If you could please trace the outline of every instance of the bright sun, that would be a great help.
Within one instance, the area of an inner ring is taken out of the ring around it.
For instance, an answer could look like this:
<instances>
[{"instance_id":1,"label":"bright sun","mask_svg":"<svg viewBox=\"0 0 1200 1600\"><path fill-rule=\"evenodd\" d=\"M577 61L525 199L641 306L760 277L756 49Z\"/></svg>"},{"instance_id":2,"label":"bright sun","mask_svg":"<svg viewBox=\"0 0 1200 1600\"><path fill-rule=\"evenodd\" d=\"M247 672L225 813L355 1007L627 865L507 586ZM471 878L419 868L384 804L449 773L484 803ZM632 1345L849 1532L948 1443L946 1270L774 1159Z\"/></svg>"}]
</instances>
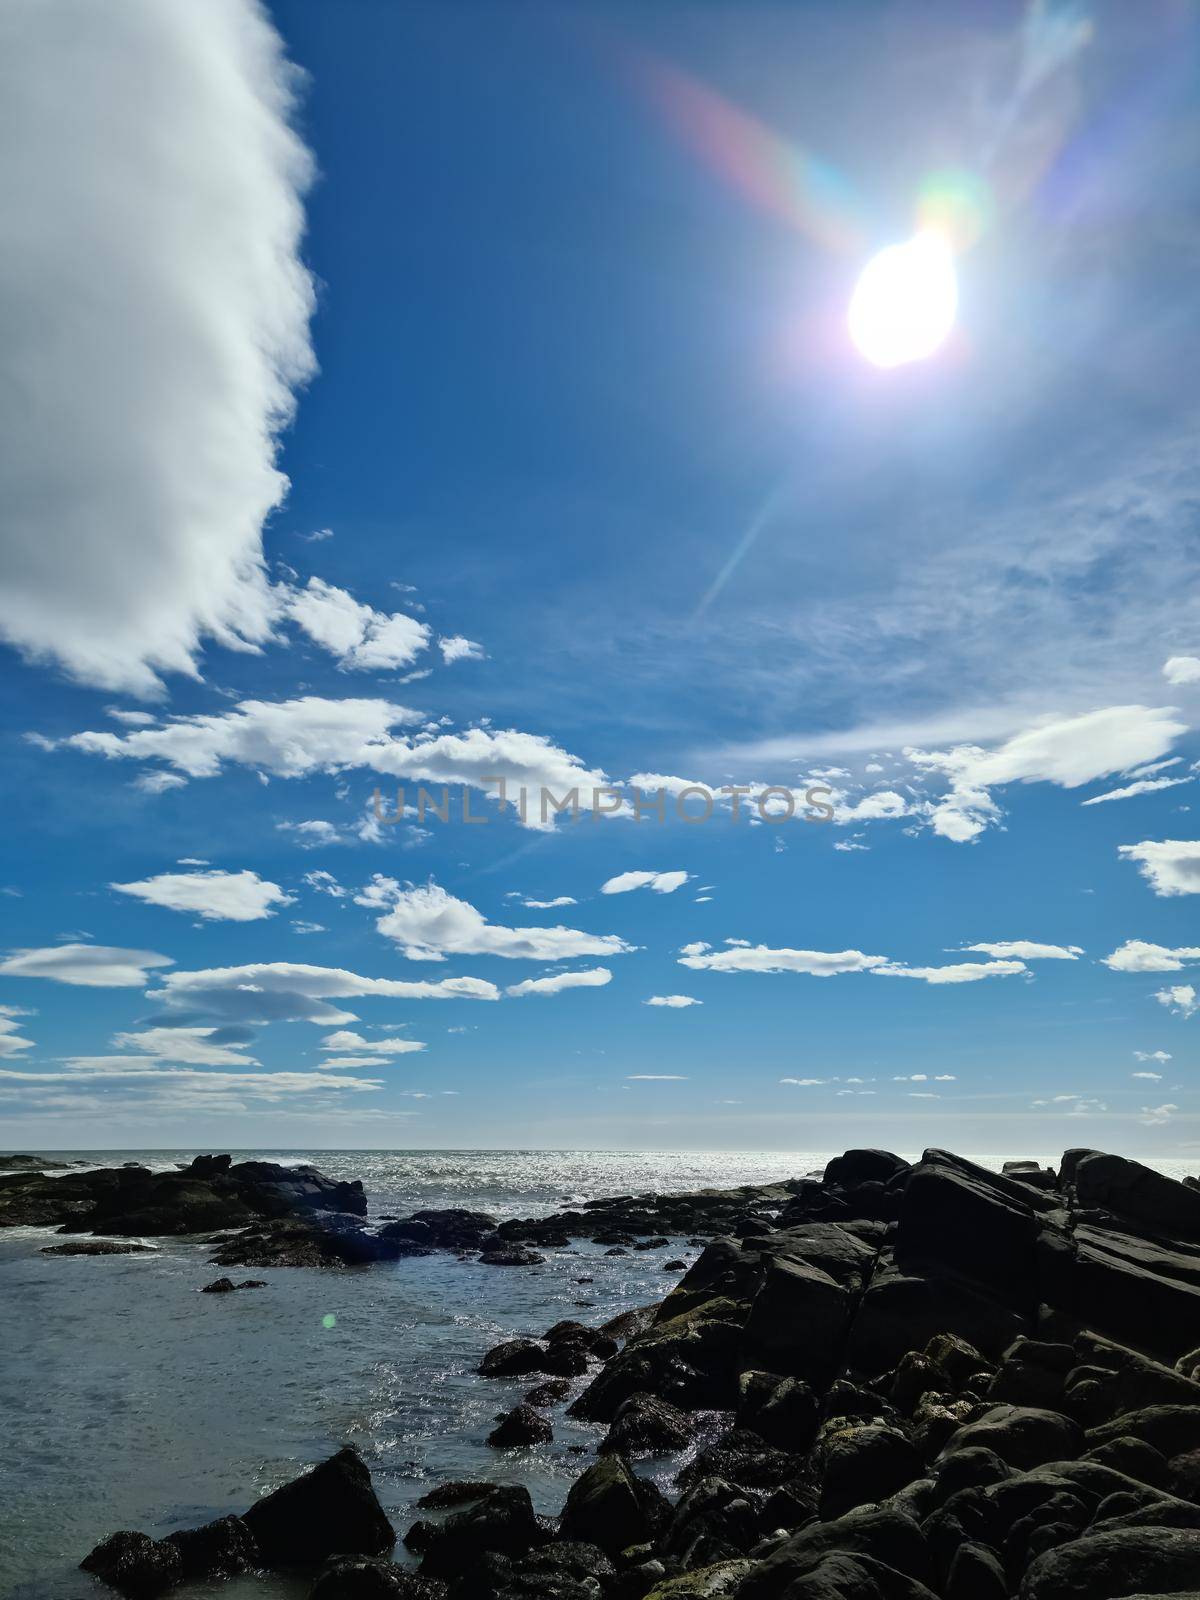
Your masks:
<instances>
[{"instance_id":1,"label":"bright sun","mask_svg":"<svg viewBox=\"0 0 1200 1600\"><path fill-rule=\"evenodd\" d=\"M957 286L952 253L946 240L938 233L924 231L905 243L884 248L867 263L859 278L848 309L848 328L858 350L874 365L887 368L927 358L944 342L954 323L957 306Z\"/></svg>"}]
</instances>

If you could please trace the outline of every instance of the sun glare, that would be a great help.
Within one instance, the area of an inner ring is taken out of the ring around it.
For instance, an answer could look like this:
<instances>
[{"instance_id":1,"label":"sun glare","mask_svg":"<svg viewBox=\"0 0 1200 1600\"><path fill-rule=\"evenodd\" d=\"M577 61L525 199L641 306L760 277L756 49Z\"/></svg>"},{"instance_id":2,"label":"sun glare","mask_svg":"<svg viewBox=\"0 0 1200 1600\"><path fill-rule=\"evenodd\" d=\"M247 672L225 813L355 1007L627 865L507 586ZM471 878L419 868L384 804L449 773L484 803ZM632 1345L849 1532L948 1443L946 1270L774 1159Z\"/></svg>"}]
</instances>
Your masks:
<instances>
[{"instance_id":1,"label":"sun glare","mask_svg":"<svg viewBox=\"0 0 1200 1600\"><path fill-rule=\"evenodd\" d=\"M866 264L858 280L848 310L849 335L865 359L884 369L928 358L943 344L953 325L957 308L957 286L952 251L942 234L923 231L907 242L883 249Z\"/></svg>"}]
</instances>

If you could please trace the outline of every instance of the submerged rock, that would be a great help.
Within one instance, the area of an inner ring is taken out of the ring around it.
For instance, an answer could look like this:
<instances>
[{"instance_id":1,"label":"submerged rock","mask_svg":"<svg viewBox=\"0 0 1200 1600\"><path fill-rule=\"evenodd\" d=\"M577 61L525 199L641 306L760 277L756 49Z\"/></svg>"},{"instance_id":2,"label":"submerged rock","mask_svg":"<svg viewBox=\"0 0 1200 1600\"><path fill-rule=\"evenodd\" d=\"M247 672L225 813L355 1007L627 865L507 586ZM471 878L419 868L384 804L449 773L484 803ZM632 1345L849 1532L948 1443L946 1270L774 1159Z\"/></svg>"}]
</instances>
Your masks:
<instances>
[{"instance_id":1,"label":"submerged rock","mask_svg":"<svg viewBox=\"0 0 1200 1600\"><path fill-rule=\"evenodd\" d=\"M134 1242L107 1240L81 1240L59 1245L41 1247L40 1254L56 1256L101 1256L155 1253L152 1247Z\"/></svg>"},{"instance_id":2,"label":"submerged rock","mask_svg":"<svg viewBox=\"0 0 1200 1600\"><path fill-rule=\"evenodd\" d=\"M180 1580L184 1570L180 1551L169 1541L156 1540L137 1531L118 1531L102 1541L80 1563L81 1568L104 1580L132 1600L141 1600L161 1594Z\"/></svg>"}]
</instances>

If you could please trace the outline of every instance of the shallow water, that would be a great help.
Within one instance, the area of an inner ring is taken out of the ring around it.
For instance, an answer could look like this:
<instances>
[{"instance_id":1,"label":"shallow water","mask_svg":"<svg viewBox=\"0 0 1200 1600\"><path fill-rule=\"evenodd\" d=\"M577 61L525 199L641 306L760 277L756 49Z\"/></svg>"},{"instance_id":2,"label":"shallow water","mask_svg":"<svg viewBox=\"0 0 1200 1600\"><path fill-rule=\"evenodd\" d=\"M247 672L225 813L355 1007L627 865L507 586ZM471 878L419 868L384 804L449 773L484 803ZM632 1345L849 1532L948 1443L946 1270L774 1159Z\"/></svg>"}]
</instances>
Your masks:
<instances>
[{"instance_id":1,"label":"shallow water","mask_svg":"<svg viewBox=\"0 0 1200 1600\"><path fill-rule=\"evenodd\" d=\"M548 1255L541 1268L499 1269L438 1255L342 1272L296 1269L256 1270L266 1289L209 1297L197 1292L216 1275L203 1244L162 1240L150 1256L43 1257L50 1230L0 1230L0 1303L4 1308L4 1357L0 1367L0 1408L8 1435L0 1460L0 1591L19 1600L70 1600L102 1591L76 1562L106 1533L129 1526L159 1535L237 1510L349 1441L364 1453L384 1507L401 1532L415 1519L415 1498L446 1477L524 1481L541 1511L557 1511L600 1431L554 1412L553 1444L521 1452L493 1452L484 1442L497 1414L538 1380L484 1381L473 1374L482 1353L504 1336L540 1332L563 1316L594 1323L662 1297L679 1275L662 1272L665 1260L696 1255L677 1241L659 1250L611 1258L586 1241ZM373 1217L430 1206L467 1205L502 1216L539 1214L601 1195L770 1182L824 1166L825 1153L325 1152L246 1152L272 1160L312 1160L331 1176L363 1178ZM214 1586L227 1598L302 1596L308 1585L271 1577ZM195 1153L159 1151L98 1154L106 1166L133 1158L166 1167ZM1161 1162L1176 1177L1196 1167Z\"/></svg>"}]
</instances>

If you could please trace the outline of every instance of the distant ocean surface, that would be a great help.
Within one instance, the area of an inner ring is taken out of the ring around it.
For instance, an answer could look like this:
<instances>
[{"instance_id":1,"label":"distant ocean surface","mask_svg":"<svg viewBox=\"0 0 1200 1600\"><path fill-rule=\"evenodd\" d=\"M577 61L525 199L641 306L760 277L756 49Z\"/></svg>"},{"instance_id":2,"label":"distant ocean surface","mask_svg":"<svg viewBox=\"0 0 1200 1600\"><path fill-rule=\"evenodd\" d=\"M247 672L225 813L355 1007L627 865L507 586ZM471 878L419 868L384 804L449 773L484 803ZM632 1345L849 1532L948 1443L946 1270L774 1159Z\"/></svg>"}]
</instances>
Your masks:
<instances>
[{"instance_id":1,"label":"distant ocean surface","mask_svg":"<svg viewBox=\"0 0 1200 1600\"><path fill-rule=\"evenodd\" d=\"M484 1444L497 1413L513 1404L534 1380L484 1381L473 1374L482 1353L504 1336L539 1333L564 1316L592 1323L661 1298L677 1275L662 1272L665 1260L697 1253L679 1246L614 1258L586 1241L550 1254L541 1268L500 1269L438 1255L343 1272L296 1269L255 1270L269 1287L235 1296L203 1296L197 1291L219 1274L202 1243L158 1239L152 1256L57 1258L38 1253L55 1235L47 1229L0 1229L0 1303L5 1311L0 1403L8 1443L0 1456L0 1592L17 1600L72 1600L98 1591L76 1564L101 1537L123 1527L160 1535L245 1507L348 1441L364 1453L385 1508L401 1533L415 1517L414 1500L443 1478L466 1477L526 1482L540 1511L556 1511L600 1430L555 1414L555 1442L513 1457ZM362 1178L373 1218L428 1207L463 1206L505 1216L544 1214L602 1196L767 1183L822 1169L833 1152L329 1151L244 1150L234 1157L313 1163L335 1178ZM180 1595L299 1600L308 1586L278 1577L180 1589ZM200 1150L57 1152L57 1159L172 1167ZM1200 1161L1148 1162L1174 1178L1200 1171Z\"/></svg>"}]
</instances>

